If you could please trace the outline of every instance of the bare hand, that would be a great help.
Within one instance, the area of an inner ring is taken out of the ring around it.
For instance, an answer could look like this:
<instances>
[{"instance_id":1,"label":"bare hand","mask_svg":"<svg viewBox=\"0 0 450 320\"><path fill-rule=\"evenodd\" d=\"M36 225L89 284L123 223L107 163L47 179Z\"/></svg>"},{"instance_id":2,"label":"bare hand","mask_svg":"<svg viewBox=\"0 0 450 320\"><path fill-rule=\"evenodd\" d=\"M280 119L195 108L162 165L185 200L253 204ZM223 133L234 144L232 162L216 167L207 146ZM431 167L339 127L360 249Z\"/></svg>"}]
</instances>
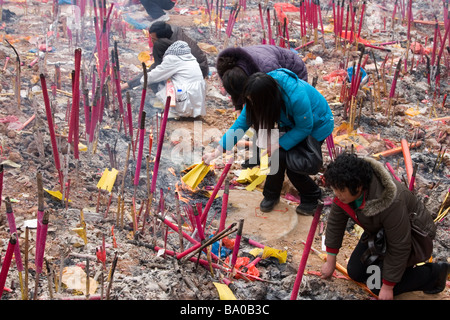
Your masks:
<instances>
[{"instance_id":1,"label":"bare hand","mask_svg":"<svg viewBox=\"0 0 450 320\"><path fill-rule=\"evenodd\" d=\"M321 272L322 274L321 278L324 279L330 278L335 270L336 268L336 256L332 255L327 255L327 260L322 266Z\"/></svg>"},{"instance_id":2,"label":"bare hand","mask_svg":"<svg viewBox=\"0 0 450 320\"><path fill-rule=\"evenodd\" d=\"M380 290L378 297L379 300L393 300L393 290L394 286L387 285L383 283Z\"/></svg>"},{"instance_id":3,"label":"bare hand","mask_svg":"<svg viewBox=\"0 0 450 320\"><path fill-rule=\"evenodd\" d=\"M219 149L215 149L213 152L207 153L204 156L203 154L202 160L205 164L210 165L211 162L215 159L219 157L222 153L222 151L218 148Z\"/></svg>"}]
</instances>

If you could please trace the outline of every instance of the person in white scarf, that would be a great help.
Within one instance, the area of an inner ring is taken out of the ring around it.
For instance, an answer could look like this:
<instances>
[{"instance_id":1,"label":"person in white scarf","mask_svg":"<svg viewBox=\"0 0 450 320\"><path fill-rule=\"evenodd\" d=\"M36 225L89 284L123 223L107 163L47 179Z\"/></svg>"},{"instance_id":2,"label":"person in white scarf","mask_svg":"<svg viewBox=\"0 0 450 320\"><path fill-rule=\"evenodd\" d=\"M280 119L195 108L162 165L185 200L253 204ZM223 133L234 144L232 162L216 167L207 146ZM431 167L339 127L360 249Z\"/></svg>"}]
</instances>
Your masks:
<instances>
[{"instance_id":1,"label":"person in white scarf","mask_svg":"<svg viewBox=\"0 0 450 320\"><path fill-rule=\"evenodd\" d=\"M171 114L176 117L196 117L206 115L206 84L199 65L195 57L191 54L191 50L187 43L183 41L177 41L173 42L167 39L161 39L160 44L167 47L163 57L162 63L147 73L147 82L148 84L171 80L174 86L176 97L176 104L174 108L171 108ZM164 85L157 94L165 103L166 97L166 89ZM142 84L145 77L141 77Z\"/></svg>"}]
</instances>

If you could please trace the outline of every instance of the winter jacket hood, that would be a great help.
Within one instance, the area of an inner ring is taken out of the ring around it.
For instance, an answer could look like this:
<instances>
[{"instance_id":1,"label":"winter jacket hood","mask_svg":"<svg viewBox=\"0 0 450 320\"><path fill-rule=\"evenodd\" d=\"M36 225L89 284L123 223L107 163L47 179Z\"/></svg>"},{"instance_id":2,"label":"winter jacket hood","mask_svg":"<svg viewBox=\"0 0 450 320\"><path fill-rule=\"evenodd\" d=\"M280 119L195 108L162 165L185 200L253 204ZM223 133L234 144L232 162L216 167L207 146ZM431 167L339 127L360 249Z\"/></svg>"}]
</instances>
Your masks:
<instances>
[{"instance_id":1,"label":"winter jacket hood","mask_svg":"<svg viewBox=\"0 0 450 320\"><path fill-rule=\"evenodd\" d=\"M272 45L253 45L255 46L238 47L234 48L232 47L224 49L219 53L218 58L223 57L232 57L236 64L223 68L217 68L218 73L221 78L228 69L237 66L244 70L244 72L248 75L258 72L262 72L267 73L276 69L285 68L290 70L296 74L302 80L307 81L308 79L307 69L303 60L299 57L297 53L288 49Z\"/></svg>"}]
</instances>

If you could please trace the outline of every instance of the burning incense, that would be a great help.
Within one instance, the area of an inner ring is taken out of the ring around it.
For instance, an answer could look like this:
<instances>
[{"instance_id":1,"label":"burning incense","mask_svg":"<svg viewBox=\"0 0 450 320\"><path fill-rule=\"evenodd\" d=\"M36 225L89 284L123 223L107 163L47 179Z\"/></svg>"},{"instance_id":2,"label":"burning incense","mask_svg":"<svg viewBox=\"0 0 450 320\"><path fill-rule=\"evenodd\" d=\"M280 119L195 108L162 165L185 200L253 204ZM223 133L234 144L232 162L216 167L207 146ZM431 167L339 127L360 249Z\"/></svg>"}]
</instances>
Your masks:
<instances>
[{"instance_id":1,"label":"burning incense","mask_svg":"<svg viewBox=\"0 0 450 320\"><path fill-rule=\"evenodd\" d=\"M0 274L0 299L2 295L4 290L4 286L6 282L7 275L9 271L10 266L13 254L15 250L17 239L17 235L13 233L10 237L7 249L3 262Z\"/></svg>"},{"instance_id":2,"label":"burning incense","mask_svg":"<svg viewBox=\"0 0 450 320\"><path fill-rule=\"evenodd\" d=\"M293 290L291 294L291 300L296 300L298 295L299 288L301 283L304 271L314 237L321 213L323 208L323 204L319 204L314 215L313 219L308 235L306 242L304 251L303 252L296 279L294 283Z\"/></svg>"}]
</instances>

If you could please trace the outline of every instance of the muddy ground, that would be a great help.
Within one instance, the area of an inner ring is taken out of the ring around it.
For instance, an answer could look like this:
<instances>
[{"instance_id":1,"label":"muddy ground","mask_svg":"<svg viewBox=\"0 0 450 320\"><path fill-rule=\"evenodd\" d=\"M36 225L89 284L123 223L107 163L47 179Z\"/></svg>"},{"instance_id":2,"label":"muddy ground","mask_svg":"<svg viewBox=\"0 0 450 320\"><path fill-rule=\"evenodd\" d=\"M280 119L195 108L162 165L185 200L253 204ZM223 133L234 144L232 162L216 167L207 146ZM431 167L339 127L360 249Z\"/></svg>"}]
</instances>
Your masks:
<instances>
[{"instance_id":1,"label":"muddy ground","mask_svg":"<svg viewBox=\"0 0 450 320\"><path fill-rule=\"evenodd\" d=\"M53 300L78 299L143 300L220 300L217 285L231 276L224 268L207 268L190 261L180 261L170 255L170 251L179 252L179 235L153 216L160 213L176 222L175 190L179 193L181 209L201 203L204 208L223 170L223 165L218 164L194 191L180 183L184 170L198 161L199 157L176 158L172 152L182 142L188 142L194 151L201 151L215 145L204 132L223 133L234 121L233 109L214 70L216 54L226 46L259 44L261 36L257 3L250 2L241 19L236 22L232 38L216 31L215 26L197 6L180 2L169 12L171 24L182 26L191 37L198 41L208 56L211 72L207 82L207 115L199 119L168 119L156 188L148 220L144 217L159 131L158 126L163 109L159 108L155 95L148 91L145 103L147 133L155 134L151 151L149 136L144 141L144 157L138 186L133 184L137 160L130 155L126 173L127 150L131 140L120 125L117 100L110 97L95 145L89 144L83 133L79 142L88 147L77 161L67 143L67 107L71 101L71 72L74 67L74 49L80 47L83 51L82 67L89 74L96 59L92 12L88 10L79 33L73 32L71 41L65 26L70 19L69 5L61 4L58 19L52 16L52 3L6 1L3 6L3 22L1 36L14 46L21 59L21 101L15 96L16 54L4 39L0 47L0 101L1 162L4 168L2 199L10 198L14 212L22 256L28 258L25 271L19 273L13 259L1 300L19 300L24 298L19 279L28 275L27 299ZM354 141L355 152L369 156L388 149L391 141L398 147L402 138L423 142L419 148L411 148L411 158L417 165L415 192L423 199L434 216L449 206L449 202L444 203L449 187L448 151L439 163L438 152L448 147L450 132L446 121L433 121L449 114L443 93L448 91L448 53L444 52L441 74L441 95L433 99L434 86L427 83L426 60L416 53L413 67L399 77L394 103L394 117L386 117L384 111L389 101L384 94L381 100L382 109L374 108L370 89L374 88L371 80L360 93L362 107L355 123L359 140ZM286 253L286 261L270 256L257 262L258 279L231 278L231 296L239 300L289 300L312 219L295 215L295 190L286 182L282 201L270 215L258 211L262 185L249 192L236 179L241 169L240 164L248 154L241 146L237 151L237 158L227 175L230 185L227 225L244 218L243 238L238 257L256 259L251 253L256 247L248 243L247 238ZM69 203L45 192L45 208L50 213L43 271L38 278L35 267L37 196L37 173L42 174L44 189L51 191L61 190L54 162L39 75L46 75L50 87L57 63L61 66L62 86L51 99L59 149L65 173L64 191L69 190ZM348 59L349 65L359 58L359 51L336 48L334 34L327 31L317 43L298 49L308 68L310 83L317 78L316 86L328 100L335 116L336 128L348 120L340 100L341 83L327 78ZM369 300L375 298L338 272L331 280L321 280L319 274L323 261L314 253L310 253L297 298L301 300ZM139 53L149 51L147 35L122 19L126 12L146 16L131 8L117 6L117 15L113 14L110 43L117 41L122 81L140 74ZM361 37L378 43L406 38L407 23L397 22L392 32L390 25L392 5L368 0ZM433 255L434 261L449 261L449 217L439 222ZM320 251L332 193L324 187L324 207L312 246ZM390 88L397 60L405 54L405 42L388 46L391 58L387 59L387 84ZM435 2L413 3L413 10L422 21L434 21L434 15L443 10ZM350 225L338 261L344 267L358 239L359 230ZM209 211L207 232L209 236L218 227L224 191L220 190ZM429 47L435 26L417 23L412 28L413 39ZM97 184L106 168L119 170L112 192L98 190ZM1 257L4 262L10 231L2 202L0 219ZM397 296L397 300L449 300L449 286L443 292L434 296L416 292ZM402 152L379 160L392 164L398 177L406 176ZM301 44L296 15L287 14L291 18L290 31L291 47L298 48ZM129 91L136 129L142 88ZM332 25L330 8L322 4L323 22L326 30ZM124 186L124 203L123 218L119 215L118 202L122 181ZM368 74L375 78L375 65L371 55L365 64ZM372 49L379 68L387 51ZM133 229L133 198L139 222L137 230ZM86 241L75 231L83 227L81 216L85 221ZM352 148L347 139L342 139L340 148ZM86 294L86 270L91 279L89 283L90 293ZM46 33L49 40L46 53L38 48L46 43ZM97 253L106 252L103 264ZM80 111L80 123L83 130L84 114ZM325 164L331 159L324 148ZM323 186L320 173L314 178ZM38 54L39 62L29 66ZM49 34L57 28L57 38ZM236 236L234 232L228 237L232 242ZM187 222L184 231L191 233ZM22 127L34 115L33 120Z\"/></svg>"}]
</instances>

